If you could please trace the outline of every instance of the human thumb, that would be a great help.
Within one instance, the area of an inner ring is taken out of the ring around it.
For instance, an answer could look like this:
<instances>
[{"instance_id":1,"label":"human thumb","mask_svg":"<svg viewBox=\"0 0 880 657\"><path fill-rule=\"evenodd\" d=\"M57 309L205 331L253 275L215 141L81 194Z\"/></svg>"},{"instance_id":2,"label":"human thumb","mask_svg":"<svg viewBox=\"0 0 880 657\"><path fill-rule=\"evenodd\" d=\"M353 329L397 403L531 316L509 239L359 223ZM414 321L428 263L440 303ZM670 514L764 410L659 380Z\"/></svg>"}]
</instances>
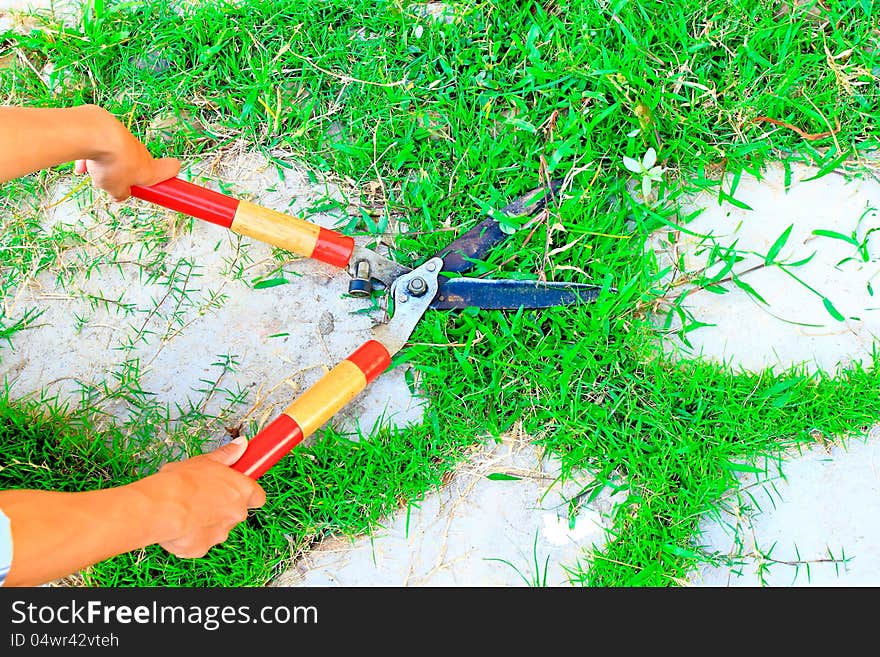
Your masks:
<instances>
[{"instance_id":1,"label":"human thumb","mask_svg":"<svg viewBox=\"0 0 880 657\"><path fill-rule=\"evenodd\" d=\"M139 184L146 186L150 186L174 177L180 172L180 162L175 158L162 158L154 160L152 168L145 180Z\"/></svg>"},{"instance_id":2,"label":"human thumb","mask_svg":"<svg viewBox=\"0 0 880 657\"><path fill-rule=\"evenodd\" d=\"M230 466L240 459L247 447L247 438L239 436L226 444L207 454L207 457L224 465Z\"/></svg>"}]
</instances>

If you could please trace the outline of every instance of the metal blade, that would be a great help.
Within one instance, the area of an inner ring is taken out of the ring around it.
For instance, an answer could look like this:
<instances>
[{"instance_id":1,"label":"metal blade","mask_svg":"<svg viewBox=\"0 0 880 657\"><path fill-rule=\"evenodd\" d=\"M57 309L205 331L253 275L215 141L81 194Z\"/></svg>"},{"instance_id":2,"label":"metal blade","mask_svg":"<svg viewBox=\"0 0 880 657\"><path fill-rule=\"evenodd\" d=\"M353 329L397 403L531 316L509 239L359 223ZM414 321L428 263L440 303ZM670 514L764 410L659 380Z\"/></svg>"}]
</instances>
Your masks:
<instances>
[{"instance_id":1,"label":"metal blade","mask_svg":"<svg viewBox=\"0 0 880 657\"><path fill-rule=\"evenodd\" d=\"M601 286L574 283L556 282L523 281L504 279L450 278L441 277L439 281L439 289L430 307L434 309L459 309L472 306L488 309L544 308L556 306L592 303L597 299L602 288Z\"/></svg>"},{"instance_id":2,"label":"metal blade","mask_svg":"<svg viewBox=\"0 0 880 657\"><path fill-rule=\"evenodd\" d=\"M508 237L495 218L487 218L442 249L437 256L444 259L444 272L461 273L470 270L473 266L472 260L482 260L491 248ZM549 199L554 197L562 185L563 180L551 180L548 186L535 189L517 199L503 208L498 212L509 217L530 216L545 208Z\"/></svg>"},{"instance_id":3,"label":"metal blade","mask_svg":"<svg viewBox=\"0 0 880 657\"><path fill-rule=\"evenodd\" d=\"M356 245L347 268L353 280L349 284L349 292L352 296L363 297L369 296L373 289L386 289L391 286L394 280L412 270L412 268L392 261L365 247ZM470 270L473 266L472 260L482 260L491 248L508 236L493 217L481 222L463 235L442 249L441 254L433 257L444 257L444 271L459 273ZM528 216L536 213L546 207L548 200L554 196L562 186L562 180L551 180L547 186L535 189L517 199L500 210L501 214L511 217Z\"/></svg>"}]
</instances>

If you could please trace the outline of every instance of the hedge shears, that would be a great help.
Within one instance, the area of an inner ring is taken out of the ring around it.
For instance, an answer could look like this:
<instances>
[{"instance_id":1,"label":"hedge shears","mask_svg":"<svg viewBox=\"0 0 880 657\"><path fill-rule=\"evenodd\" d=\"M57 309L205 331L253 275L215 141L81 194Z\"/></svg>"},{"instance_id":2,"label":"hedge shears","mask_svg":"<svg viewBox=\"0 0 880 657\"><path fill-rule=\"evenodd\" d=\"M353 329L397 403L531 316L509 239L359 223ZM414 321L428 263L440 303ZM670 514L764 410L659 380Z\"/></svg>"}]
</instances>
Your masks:
<instances>
[{"instance_id":1,"label":"hedge shears","mask_svg":"<svg viewBox=\"0 0 880 657\"><path fill-rule=\"evenodd\" d=\"M408 267L355 243L354 238L294 216L231 197L177 177L149 187L134 186L130 189L133 196L231 230L301 256L312 258L348 271L350 296L367 297L374 293L386 295L386 321L374 327L371 338L323 376L250 440L245 453L232 467L256 480L292 449L318 429L390 366L392 356L406 344L427 309L462 309L468 307L495 309L541 308L595 302L602 286L574 283L461 277L509 234L495 216L490 216L417 266ZM498 213L507 217L528 217L542 210L561 187L561 181L552 181L503 207Z\"/></svg>"}]
</instances>

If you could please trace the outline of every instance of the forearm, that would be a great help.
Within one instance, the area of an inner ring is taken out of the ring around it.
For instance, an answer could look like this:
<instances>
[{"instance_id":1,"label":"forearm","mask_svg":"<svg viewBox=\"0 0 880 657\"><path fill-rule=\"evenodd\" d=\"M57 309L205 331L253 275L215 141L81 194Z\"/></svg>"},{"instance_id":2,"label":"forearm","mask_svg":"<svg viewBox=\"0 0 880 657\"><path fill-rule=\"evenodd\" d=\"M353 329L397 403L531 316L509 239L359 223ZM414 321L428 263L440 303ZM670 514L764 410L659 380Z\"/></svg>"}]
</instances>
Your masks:
<instances>
[{"instance_id":1,"label":"forearm","mask_svg":"<svg viewBox=\"0 0 880 657\"><path fill-rule=\"evenodd\" d=\"M13 542L12 566L6 581L6 586L33 586L56 579L113 556L167 539L178 531L176 510L164 490L163 475L155 475L129 485L96 491L69 493L28 490L0 491L0 507L10 519Z\"/></svg>"},{"instance_id":2,"label":"forearm","mask_svg":"<svg viewBox=\"0 0 880 657\"><path fill-rule=\"evenodd\" d=\"M0 182L10 180L45 168L80 159L97 159L113 148L116 137L117 121L107 111L92 104L69 108L32 108L0 107L0 166Z\"/></svg>"}]
</instances>

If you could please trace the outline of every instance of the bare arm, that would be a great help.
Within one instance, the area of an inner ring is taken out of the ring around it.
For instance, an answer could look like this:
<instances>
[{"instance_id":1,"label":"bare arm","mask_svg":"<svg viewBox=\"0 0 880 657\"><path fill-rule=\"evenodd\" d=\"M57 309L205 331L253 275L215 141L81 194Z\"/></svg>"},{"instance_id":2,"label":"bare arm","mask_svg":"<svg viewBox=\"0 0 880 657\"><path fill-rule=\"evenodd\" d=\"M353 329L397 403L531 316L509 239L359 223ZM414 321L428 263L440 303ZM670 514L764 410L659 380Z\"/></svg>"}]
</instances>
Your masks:
<instances>
[{"instance_id":1,"label":"bare arm","mask_svg":"<svg viewBox=\"0 0 880 657\"><path fill-rule=\"evenodd\" d=\"M260 507L266 499L262 488L254 481L228 467L244 453L246 443L226 445L212 453L165 465L157 474L125 486L79 493L26 490L0 491L0 508L10 520L13 545L12 564L5 585L35 585L55 579L117 554L156 543L179 557L198 557L204 555L210 547L225 540L230 529L246 517L248 508ZM0 182L76 159L78 173L89 172L95 185L109 192L117 201L129 197L131 185L151 185L176 175L180 167L177 159L154 159L147 150L115 117L99 107L89 105L71 108L47 109L0 107Z\"/></svg>"},{"instance_id":2,"label":"bare arm","mask_svg":"<svg viewBox=\"0 0 880 657\"><path fill-rule=\"evenodd\" d=\"M0 107L0 182L10 180L49 167L76 160L78 173L89 172L95 185L107 191L118 201L129 197L131 185L151 185L176 175L179 170L179 162L172 158L154 159L143 144L136 139L112 114L94 104L68 108L34 108Z\"/></svg>"},{"instance_id":3,"label":"bare arm","mask_svg":"<svg viewBox=\"0 0 880 657\"><path fill-rule=\"evenodd\" d=\"M226 445L211 453L166 465L156 474L122 487L77 493L25 490L0 491L0 507L10 520L13 542L13 561L5 586L34 586L64 576L115 555L156 543L178 556L188 558L203 556L211 546L225 541L231 528L246 518L248 508L257 508L265 502L265 493L256 482L228 467L238 459L247 447L245 441Z\"/></svg>"}]
</instances>

